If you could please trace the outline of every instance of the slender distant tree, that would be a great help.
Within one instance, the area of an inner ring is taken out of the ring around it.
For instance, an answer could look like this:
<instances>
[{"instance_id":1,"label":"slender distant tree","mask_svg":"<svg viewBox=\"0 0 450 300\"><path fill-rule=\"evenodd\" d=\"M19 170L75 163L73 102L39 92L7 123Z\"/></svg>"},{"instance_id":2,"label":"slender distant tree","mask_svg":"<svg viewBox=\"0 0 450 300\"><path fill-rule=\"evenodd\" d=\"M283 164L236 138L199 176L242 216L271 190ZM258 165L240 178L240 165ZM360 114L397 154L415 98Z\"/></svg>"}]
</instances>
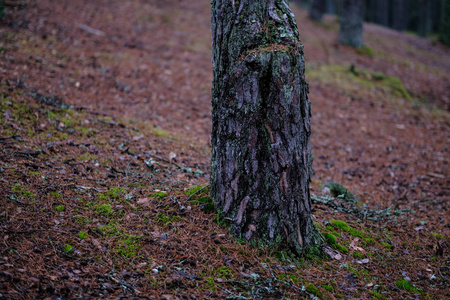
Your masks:
<instances>
[{"instance_id":1,"label":"slender distant tree","mask_svg":"<svg viewBox=\"0 0 450 300\"><path fill-rule=\"evenodd\" d=\"M389 1L387 0L377 0L377 7L376 12L377 18L376 23L387 27L389 24Z\"/></svg>"},{"instance_id":2,"label":"slender distant tree","mask_svg":"<svg viewBox=\"0 0 450 300\"><path fill-rule=\"evenodd\" d=\"M264 245L287 245L298 254L319 248L323 240L312 220L309 184L312 173L312 160L310 142L311 127L310 123L311 111L308 96L308 86L305 80L305 63L295 18L285 0L255 0L251 1L212 0L213 71L212 112L213 125L212 136L211 195L222 218L231 222L232 232L248 240L255 240Z\"/></svg>"},{"instance_id":3,"label":"slender distant tree","mask_svg":"<svg viewBox=\"0 0 450 300\"><path fill-rule=\"evenodd\" d=\"M2 19L5 14L5 5L4 0L0 0L0 20Z\"/></svg>"},{"instance_id":4,"label":"slender distant tree","mask_svg":"<svg viewBox=\"0 0 450 300\"><path fill-rule=\"evenodd\" d=\"M392 9L393 10L392 17L392 27L397 30L402 31L406 29L407 14L407 10L405 4L406 0L393 0L393 4Z\"/></svg>"},{"instance_id":5,"label":"slender distant tree","mask_svg":"<svg viewBox=\"0 0 450 300\"><path fill-rule=\"evenodd\" d=\"M431 11L431 0L420 0L419 18L418 31L419 35L425 37L431 30L431 15L430 17Z\"/></svg>"},{"instance_id":6,"label":"slender distant tree","mask_svg":"<svg viewBox=\"0 0 450 300\"><path fill-rule=\"evenodd\" d=\"M443 43L447 45L450 45L450 0L442 0L441 5L441 22L439 32L439 40Z\"/></svg>"},{"instance_id":7,"label":"slender distant tree","mask_svg":"<svg viewBox=\"0 0 450 300\"><path fill-rule=\"evenodd\" d=\"M340 21L340 26L339 41L344 44L354 47L363 47L363 1L359 0L342 0L343 4L343 9Z\"/></svg>"},{"instance_id":8,"label":"slender distant tree","mask_svg":"<svg viewBox=\"0 0 450 300\"><path fill-rule=\"evenodd\" d=\"M321 22L324 14L325 14L326 10L327 0L312 0L312 2L309 11L309 17L313 20L319 22Z\"/></svg>"}]
</instances>

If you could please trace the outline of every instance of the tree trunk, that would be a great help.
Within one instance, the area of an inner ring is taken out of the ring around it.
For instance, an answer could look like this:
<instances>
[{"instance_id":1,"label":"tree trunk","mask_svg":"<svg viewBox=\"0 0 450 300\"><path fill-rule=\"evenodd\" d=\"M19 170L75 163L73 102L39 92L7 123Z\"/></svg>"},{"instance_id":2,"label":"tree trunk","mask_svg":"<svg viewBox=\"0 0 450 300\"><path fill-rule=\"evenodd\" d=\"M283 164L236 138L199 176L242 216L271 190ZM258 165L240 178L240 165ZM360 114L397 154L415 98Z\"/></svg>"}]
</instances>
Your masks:
<instances>
[{"instance_id":1,"label":"tree trunk","mask_svg":"<svg viewBox=\"0 0 450 300\"><path fill-rule=\"evenodd\" d=\"M431 28L430 7L430 5L429 0L422 0L420 1L419 20L419 27L418 32L420 36L425 37L430 32Z\"/></svg>"},{"instance_id":2,"label":"tree trunk","mask_svg":"<svg viewBox=\"0 0 450 300\"><path fill-rule=\"evenodd\" d=\"M321 22L324 14L326 11L326 0L313 0L310 7L309 12L309 17L313 20L319 22Z\"/></svg>"},{"instance_id":3,"label":"tree trunk","mask_svg":"<svg viewBox=\"0 0 450 300\"><path fill-rule=\"evenodd\" d=\"M406 28L406 23L407 15L406 17L407 9L406 11L404 0L394 0L393 4L393 8L392 23L393 28L399 31L404 31Z\"/></svg>"},{"instance_id":4,"label":"tree trunk","mask_svg":"<svg viewBox=\"0 0 450 300\"><path fill-rule=\"evenodd\" d=\"M359 0L343 0L343 12L340 23L340 28L339 41L344 44L354 47L363 47L363 22L362 18L363 12L363 1Z\"/></svg>"},{"instance_id":5,"label":"tree trunk","mask_svg":"<svg viewBox=\"0 0 450 300\"><path fill-rule=\"evenodd\" d=\"M387 27L389 24L389 5L388 0L377 0L377 11L376 9L377 18L376 23Z\"/></svg>"},{"instance_id":6,"label":"tree trunk","mask_svg":"<svg viewBox=\"0 0 450 300\"><path fill-rule=\"evenodd\" d=\"M441 22L439 32L440 30L439 36L439 40L443 43L450 46L450 0L442 0L441 5Z\"/></svg>"},{"instance_id":7,"label":"tree trunk","mask_svg":"<svg viewBox=\"0 0 450 300\"><path fill-rule=\"evenodd\" d=\"M288 245L296 254L316 248L323 242L312 220L309 185L312 173L312 159L309 141L311 132L310 123L311 112L307 94L308 86L305 80L305 68L303 52L294 16L284 0L212 0L213 67L212 116L213 120L212 141L211 195L222 218L231 221L233 233L249 240L256 240L263 245Z\"/></svg>"}]
</instances>

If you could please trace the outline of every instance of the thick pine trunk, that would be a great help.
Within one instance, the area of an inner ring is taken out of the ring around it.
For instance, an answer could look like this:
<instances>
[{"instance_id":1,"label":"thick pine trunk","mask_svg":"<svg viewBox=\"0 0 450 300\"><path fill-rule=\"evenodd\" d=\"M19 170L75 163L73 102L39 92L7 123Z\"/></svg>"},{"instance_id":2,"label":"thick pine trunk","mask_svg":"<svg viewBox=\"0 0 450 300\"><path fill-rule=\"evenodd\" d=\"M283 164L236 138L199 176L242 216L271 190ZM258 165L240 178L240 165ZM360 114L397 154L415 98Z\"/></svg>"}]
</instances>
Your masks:
<instances>
[{"instance_id":1,"label":"thick pine trunk","mask_svg":"<svg viewBox=\"0 0 450 300\"><path fill-rule=\"evenodd\" d=\"M363 1L359 0L343 0L343 12L341 18L340 24L340 28L339 41L344 44L354 47L363 47L363 22L362 18L363 14Z\"/></svg>"},{"instance_id":2,"label":"thick pine trunk","mask_svg":"<svg viewBox=\"0 0 450 300\"><path fill-rule=\"evenodd\" d=\"M222 217L232 222L232 232L249 240L257 239L263 245L287 245L298 254L321 244L322 239L312 220L309 186L312 173L311 165L312 161L309 141L311 132L310 123L311 112L307 94L308 86L305 81L303 51L294 17L285 0L212 0L213 70L214 74L212 108L213 127L212 142L211 195Z\"/></svg>"},{"instance_id":3,"label":"thick pine trunk","mask_svg":"<svg viewBox=\"0 0 450 300\"><path fill-rule=\"evenodd\" d=\"M309 17L313 20L319 22L321 22L324 14L325 14L326 10L326 0L313 0L310 7L309 12Z\"/></svg>"}]
</instances>

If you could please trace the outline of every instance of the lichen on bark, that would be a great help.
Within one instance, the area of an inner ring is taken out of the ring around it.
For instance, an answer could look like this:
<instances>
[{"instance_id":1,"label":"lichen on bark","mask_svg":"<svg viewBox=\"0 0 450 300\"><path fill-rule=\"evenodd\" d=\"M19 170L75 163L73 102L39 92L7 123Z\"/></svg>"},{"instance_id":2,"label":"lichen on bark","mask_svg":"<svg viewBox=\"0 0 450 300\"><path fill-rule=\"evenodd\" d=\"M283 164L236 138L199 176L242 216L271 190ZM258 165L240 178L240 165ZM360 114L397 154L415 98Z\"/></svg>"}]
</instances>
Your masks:
<instances>
[{"instance_id":1,"label":"lichen on bark","mask_svg":"<svg viewBox=\"0 0 450 300\"><path fill-rule=\"evenodd\" d=\"M308 96L308 86L305 80L305 67L303 52L294 16L284 0L254 1L212 0L213 71L214 75L212 97L213 123L212 148L211 195L222 217L232 221L232 232L249 240L257 239L261 243L266 245L285 244L299 254L310 248L317 248L323 241L312 220L309 186L312 174L312 158L309 140L311 132L310 123L311 111Z\"/></svg>"}]
</instances>

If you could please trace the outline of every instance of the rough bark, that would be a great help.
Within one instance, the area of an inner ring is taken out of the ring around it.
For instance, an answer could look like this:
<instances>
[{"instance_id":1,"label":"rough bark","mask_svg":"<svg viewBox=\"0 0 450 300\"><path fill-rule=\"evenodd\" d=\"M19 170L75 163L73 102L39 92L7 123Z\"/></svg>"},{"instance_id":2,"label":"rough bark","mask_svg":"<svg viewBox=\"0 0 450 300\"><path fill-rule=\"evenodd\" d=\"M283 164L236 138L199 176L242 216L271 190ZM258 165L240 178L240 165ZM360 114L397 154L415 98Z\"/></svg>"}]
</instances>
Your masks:
<instances>
[{"instance_id":1,"label":"rough bark","mask_svg":"<svg viewBox=\"0 0 450 300\"><path fill-rule=\"evenodd\" d=\"M339 41L344 44L354 47L363 47L363 22L362 18L363 14L363 1L359 0L343 0L343 12L340 23L340 28Z\"/></svg>"},{"instance_id":2,"label":"rough bark","mask_svg":"<svg viewBox=\"0 0 450 300\"><path fill-rule=\"evenodd\" d=\"M285 244L298 254L322 244L322 239L312 220L309 185L312 173L312 159L309 141L311 132L310 123L311 112L307 94L308 86L305 80L303 51L294 17L285 0L212 0L213 67L212 116L213 120L212 147L211 195L222 218L230 220L234 234L267 246Z\"/></svg>"},{"instance_id":3,"label":"rough bark","mask_svg":"<svg viewBox=\"0 0 450 300\"><path fill-rule=\"evenodd\" d=\"M310 7L309 12L309 18L310 18L315 21L320 22L321 22L324 14L325 14L326 10L327 1L325 0L313 0Z\"/></svg>"}]
</instances>

